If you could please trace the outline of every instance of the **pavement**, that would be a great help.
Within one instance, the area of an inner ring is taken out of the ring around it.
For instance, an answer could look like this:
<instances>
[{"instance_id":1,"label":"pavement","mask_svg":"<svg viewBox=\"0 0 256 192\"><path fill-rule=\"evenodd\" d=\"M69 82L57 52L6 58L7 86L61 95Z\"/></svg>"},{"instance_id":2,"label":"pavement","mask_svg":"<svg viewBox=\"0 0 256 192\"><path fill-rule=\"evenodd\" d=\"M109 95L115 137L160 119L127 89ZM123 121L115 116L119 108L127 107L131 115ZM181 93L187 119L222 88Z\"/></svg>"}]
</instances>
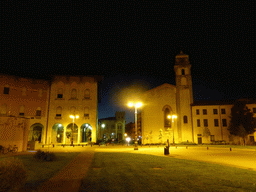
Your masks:
<instances>
[{"instance_id":1,"label":"pavement","mask_svg":"<svg viewBox=\"0 0 256 192\"><path fill-rule=\"evenodd\" d=\"M193 160L214 163L256 171L256 149L248 149L232 148L230 151L230 148L208 147L204 146L200 147L180 146L176 147L172 146L169 149L170 155L164 155L164 146L157 147L157 146L150 147L148 146L139 147L139 150L135 150L132 146L109 146L100 146L74 147L68 147L42 148L41 150L53 152L81 152L73 161L66 166L58 173L53 177L38 187L36 191L40 192L51 191L79 191L79 187L81 186L82 179L85 177L93 159L95 152L104 152L131 153L137 153L142 154L162 156L166 158L173 158ZM23 152L23 154L30 154L30 152Z\"/></svg>"}]
</instances>

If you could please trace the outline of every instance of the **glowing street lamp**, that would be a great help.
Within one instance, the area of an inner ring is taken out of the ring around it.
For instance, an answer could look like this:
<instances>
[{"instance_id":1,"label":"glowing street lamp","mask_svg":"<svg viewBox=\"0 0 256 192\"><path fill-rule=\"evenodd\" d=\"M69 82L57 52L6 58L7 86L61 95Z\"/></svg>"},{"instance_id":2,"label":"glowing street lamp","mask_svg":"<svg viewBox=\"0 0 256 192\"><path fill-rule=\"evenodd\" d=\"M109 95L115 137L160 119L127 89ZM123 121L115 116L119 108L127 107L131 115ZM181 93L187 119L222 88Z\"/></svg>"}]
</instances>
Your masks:
<instances>
[{"instance_id":1,"label":"glowing street lamp","mask_svg":"<svg viewBox=\"0 0 256 192\"><path fill-rule=\"evenodd\" d=\"M73 133L74 127L74 123L75 117L77 119L80 117L78 115L74 116L75 115L70 115L70 118L74 119L73 120L73 128L71 132L71 146L73 146Z\"/></svg>"},{"instance_id":2,"label":"glowing street lamp","mask_svg":"<svg viewBox=\"0 0 256 192\"><path fill-rule=\"evenodd\" d=\"M173 135L173 144L175 144L174 137L174 126L173 128L174 119L178 118L177 117L177 115L168 115L167 117L168 119L172 119L172 123Z\"/></svg>"},{"instance_id":3,"label":"glowing street lamp","mask_svg":"<svg viewBox=\"0 0 256 192\"><path fill-rule=\"evenodd\" d=\"M128 137L126 139L127 143L128 141L127 147L129 145L129 141L132 139Z\"/></svg>"},{"instance_id":4,"label":"glowing street lamp","mask_svg":"<svg viewBox=\"0 0 256 192\"><path fill-rule=\"evenodd\" d=\"M137 136L137 108L141 107L142 105L142 103L141 102L135 103L130 102L128 105L129 107L133 107L134 105L135 109L135 143L134 150L138 150L137 143L138 145Z\"/></svg>"}]
</instances>

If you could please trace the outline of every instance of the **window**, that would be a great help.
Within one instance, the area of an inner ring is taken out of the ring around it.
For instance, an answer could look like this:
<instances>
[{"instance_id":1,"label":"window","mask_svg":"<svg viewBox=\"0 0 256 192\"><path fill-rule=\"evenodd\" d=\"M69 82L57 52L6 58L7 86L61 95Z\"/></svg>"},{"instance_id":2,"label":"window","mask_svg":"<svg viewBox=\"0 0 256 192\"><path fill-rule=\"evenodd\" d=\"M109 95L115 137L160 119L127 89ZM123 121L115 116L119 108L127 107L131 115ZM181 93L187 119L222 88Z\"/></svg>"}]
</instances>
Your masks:
<instances>
[{"instance_id":1,"label":"window","mask_svg":"<svg viewBox=\"0 0 256 192\"><path fill-rule=\"evenodd\" d=\"M253 113L256 113L256 108L253 108Z\"/></svg>"},{"instance_id":2,"label":"window","mask_svg":"<svg viewBox=\"0 0 256 192\"><path fill-rule=\"evenodd\" d=\"M89 119L89 107L85 107L84 110L84 115L85 119Z\"/></svg>"},{"instance_id":3,"label":"window","mask_svg":"<svg viewBox=\"0 0 256 192\"><path fill-rule=\"evenodd\" d=\"M196 114L199 115L200 114L199 109L196 109Z\"/></svg>"},{"instance_id":4,"label":"window","mask_svg":"<svg viewBox=\"0 0 256 192\"><path fill-rule=\"evenodd\" d=\"M217 127L219 126L219 122L218 119L214 119L214 126Z\"/></svg>"},{"instance_id":5,"label":"window","mask_svg":"<svg viewBox=\"0 0 256 192\"><path fill-rule=\"evenodd\" d=\"M226 119L222 119L222 121L223 127L227 127L227 120Z\"/></svg>"},{"instance_id":6,"label":"window","mask_svg":"<svg viewBox=\"0 0 256 192\"><path fill-rule=\"evenodd\" d=\"M72 99L76 99L77 97L77 90L76 89L72 89L71 93L71 97Z\"/></svg>"},{"instance_id":7,"label":"window","mask_svg":"<svg viewBox=\"0 0 256 192\"><path fill-rule=\"evenodd\" d=\"M187 123L188 121L187 116L184 116L183 119L184 123Z\"/></svg>"},{"instance_id":8,"label":"window","mask_svg":"<svg viewBox=\"0 0 256 192\"><path fill-rule=\"evenodd\" d=\"M217 109L213 109L213 114L218 114L218 113Z\"/></svg>"},{"instance_id":9,"label":"window","mask_svg":"<svg viewBox=\"0 0 256 192\"><path fill-rule=\"evenodd\" d=\"M63 109L59 106L58 108L57 106L56 113L56 118L61 118L62 110Z\"/></svg>"},{"instance_id":10,"label":"window","mask_svg":"<svg viewBox=\"0 0 256 192\"><path fill-rule=\"evenodd\" d=\"M19 114L20 116L24 116L24 110L25 108L23 104L21 107L20 105L20 110Z\"/></svg>"},{"instance_id":11,"label":"window","mask_svg":"<svg viewBox=\"0 0 256 192\"><path fill-rule=\"evenodd\" d=\"M110 126L113 128L111 129L115 129L115 125Z\"/></svg>"},{"instance_id":12,"label":"window","mask_svg":"<svg viewBox=\"0 0 256 192\"><path fill-rule=\"evenodd\" d=\"M61 88L59 88L57 94L57 98L63 98L63 89Z\"/></svg>"},{"instance_id":13,"label":"window","mask_svg":"<svg viewBox=\"0 0 256 192\"><path fill-rule=\"evenodd\" d=\"M85 90L84 98L86 99L90 99L90 90L88 89Z\"/></svg>"},{"instance_id":14,"label":"window","mask_svg":"<svg viewBox=\"0 0 256 192\"><path fill-rule=\"evenodd\" d=\"M168 118L169 114L170 116L170 112L169 108L165 108L164 113L165 127L171 127L171 119Z\"/></svg>"},{"instance_id":15,"label":"window","mask_svg":"<svg viewBox=\"0 0 256 192\"><path fill-rule=\"evenodd\" d=\"M185 75L185 71L186 70L182 69L182 75Z\"/></svg>"},{"instance_id":16,"label":"window","mask_svg":"<svg viewBox=\"0 0 256 192\"><path fill-rule=\"evenodd\" d=\"M4 87L4 91L3 94L9 94L9 87Z\"/></svg>"},{"instance_id":17,"label":"window","mask_svg":"<svg viewBox=\"0 0 256 192\"><path fill-rule=\"evenodd\" d=\"M208 119L204 119L204 127L208 127Z\"/></svg>"},{"instance_id":18,"label":"window","mask_svg":"<svg viewBox=\"0 0 256 192\"><path fill-rule=\"evenodd\" d=\"M200 119L197 119L197 127L200 127Z\"/></svg>"},{"instance_id":19,"label":"window","mask_svg":"<svg viewBox=\"0 0 256 192\"><path fill-rule=\"evenodd\" d=\"M36 111L36 116L41 116L41 108L39 106Z\"/></svg>"},{"instance_id":20,"label":"window","mask_svg":"<svg viewBox=\"0 0 256 192\"><path fill-rule=\"evenodd\" d=\"M203 109L203 115L207 115L207 109Z\"/></svg>"},{"instance_id":21,"label":"window","mask_svg":"<svg viewBox=\"0 0 256 192\"><path fill-rule=\"evenodd\" d=\"M226 113L225 109L221 109L221 114L226 114Z\"/></svg>"},{"instance_id":22,"label":"window","mask_svg":"<svg viewBox=\"0 0 256 192\"><path fill-rule=\"evenodd\" d=\"M210 136L211 141L215 141L215 136L213 135Z\"/></svg>"},{"instance_id":23,"label":"window","mask_svg":"<svg viewBox=\"0 0 256 192\"><path fill-rule=\"evenodd\" d=\"M1 107L0 111L1 115L6 115L7 113L7 105L6 104L2 104Z\"/></svg>"},{"instance_id":24,"label":"window","mask_svg":"<svg viewBox=\"0 0 256 192\"><path fill-rule=\"evenodd\" d=\"M121 130L122 128L122 124L118 124L118 130Z\"/></svg>"}]
</instances>

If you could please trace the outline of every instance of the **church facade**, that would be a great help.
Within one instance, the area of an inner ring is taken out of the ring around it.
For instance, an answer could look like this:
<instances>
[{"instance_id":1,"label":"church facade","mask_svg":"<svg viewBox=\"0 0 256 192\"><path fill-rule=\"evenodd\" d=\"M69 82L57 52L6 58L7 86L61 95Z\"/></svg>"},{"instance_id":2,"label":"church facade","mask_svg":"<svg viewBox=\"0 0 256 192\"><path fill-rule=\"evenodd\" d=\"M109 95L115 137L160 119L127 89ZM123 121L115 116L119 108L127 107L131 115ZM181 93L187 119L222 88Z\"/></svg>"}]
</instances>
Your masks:
<instances>
[{"instance_id":1,"label":"church facade","mask_svg":"<svg viewBox=\"0 0 256 192\"><path fill-rule=\"evenodd\" d=\"M141 110L142 142L144 144L161 143L166 143L168 138L170 143L206 143L223 142L230 143L234 142L234 138L229 133L227 128L228 128L230 120L230 114L233 103L221 102L223 103L213 102L194 102L193 99L192 80L191 71L191 65L189 61L189 56L181 52L181 53L176 56L174 69L176 77L176 85L164 84L145 92L142 98L143 106ZM253 111L256 117L256 100L252 101L248 101L247 107L252 111ZM248 143L254 143L256 136L255 133L248 136Z\"/></svg>"}]
</instances>

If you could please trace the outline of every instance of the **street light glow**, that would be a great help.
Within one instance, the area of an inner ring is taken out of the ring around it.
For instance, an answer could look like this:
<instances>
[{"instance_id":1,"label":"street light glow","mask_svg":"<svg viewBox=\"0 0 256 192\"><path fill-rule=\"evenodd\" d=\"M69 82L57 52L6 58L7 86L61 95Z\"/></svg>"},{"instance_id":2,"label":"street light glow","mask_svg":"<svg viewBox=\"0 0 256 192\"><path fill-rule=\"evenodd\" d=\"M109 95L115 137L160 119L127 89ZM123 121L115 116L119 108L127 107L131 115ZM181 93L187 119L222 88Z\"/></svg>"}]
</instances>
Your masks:
<instances>
[{"instance_id":1,"label":"street light glow","mask_svg":"<svg viewBox=\"0 0 256 192\"><path fill-rule=\"evenodd\" d=\"M138 108L142 106L142 104L143 103L139 102L134 105Z\"/></svg>"},{"instance_id":2,"label":"street light glow","mask_svg":"<svg viewBox=\"0 0 256 192\"><path fill-rule=\"evenodd\" d=\"M105 128L105 124L102 124L101 127L104 128Z\"/></svg>"},{"instance_id":3,"label":"street light glow","mask_svg":"<svg viewBox=\"0 0 256 192\"><path fill-rule=\"evenodd\" d=\"M133 107L134 104L131 102L129 102L128 105L129 107Z\"/></svg>"}]
</instances>

